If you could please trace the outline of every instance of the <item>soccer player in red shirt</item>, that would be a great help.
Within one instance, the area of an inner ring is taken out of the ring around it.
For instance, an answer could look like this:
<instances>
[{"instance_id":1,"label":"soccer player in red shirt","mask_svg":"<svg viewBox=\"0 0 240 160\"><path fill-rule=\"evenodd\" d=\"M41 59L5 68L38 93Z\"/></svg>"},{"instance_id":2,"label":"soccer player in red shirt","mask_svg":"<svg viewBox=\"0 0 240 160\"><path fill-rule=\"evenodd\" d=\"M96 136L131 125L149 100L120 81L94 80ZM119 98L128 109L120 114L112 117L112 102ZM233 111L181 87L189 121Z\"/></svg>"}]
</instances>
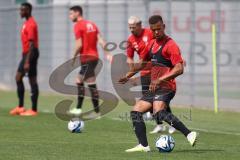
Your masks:
<instances>
[{"instance_id":1,"label":"soccer player in red shirt","mask_svg":"<svg viewBox=\"0 0 240 160\"><path fill-rule=\"evenodd\" d=\"M143 119L142 114L151 109L153 109L155 119L159 119L160 121L164 121L171 125L182 133L187 139L192 146L194 146L197 137L197 133L191 131L174 115L166 110L175 95L176 91L176 85L175 78L184 73L184 66L183 61L180 50L178 46L175 41L165 34L165 25L160 15L154 15L149 18L150 27L154 35L155 39L152 40L146 48L145 54L144 58L140 59L139 62L141 65L135 67L130 71L126 74L126 76L120 79L118 83L125 83L131 77L144 67L145 65L144 61L150 60L152 64L151 73L151 82L148 93L146 94L136 103L131 112L131 116L136 136L137 136L139 144L136 147L126 150L126 152L136 152L140 151L147 152L151 150L148 144L146 133L146 127Z\"/></svg>"},{"instance_id":2,"label":"soccer player in red shirt","mask_svg":"<svg viewBox=\"0 0 240 160\"><path fill-rule=\"evenodd\" d=\"M92 101L96 114L97 112L96 117L100 115L99 106L99 96L96 84L95 69L98 63L99 56L97 48L97 44L99 43L103 50L106 44L106 43L103 38L100 34L99 30L95 23L92 22L88 20L83 19L82 12L82 7L80 6L74 6L70 8L69 18L75 23L74 28L75 40L74 59L73 63L79 55L81 64L81 69L78 76L76 81L78 88L78 100L77 107L71 110L70 111L71 114L81 114L82 110L81 111L83 101L84 99L85 92L84 87L84 83L85 81L88 85L92 97ZM108 52L104 50L104 52L106 56L107 57L111 56Z\"/></svg>"},{"instance_id":3,"label":"soccer player in red shirt","mask_svg":"<svg viewBox=\"0 0 240 160\"><path fill-rule=\"evenodd\" d=\"M131 30L131 34L129 37L127 41L128 43L126 52L127 56L127 63L129 64L130 70L133 68L134 64L134 53L138 54L139 59L143 59L144 53L149 42L153 39L153 35L151 30L148 28L144 28L142 27L142 23L139 17L133 16L132 16L128 19L128 24L130 32ZM150 73L151 63L149 62L146 68L140 72L141 75L140 80L141 78L142 94L143 96L149 90L149 86L151 81L151 77ZM162 121L160 121L156 120L157 126L149 133L152 134L157 133L165 130L165 126L164 126ZM169 126L169 133L173 133L175 131L175 127ZM167 111L171 113L171 109L168 106ZM151 113L149 112L145 114L147 115L151 115Z\"/></svg>"},{"instance_id":4,"label":"soccer player in red shirt","mask_svg":"<svg viewBox=\"0 0 240 160\"><path fill-rule=\"evenodd\" d=\"M143 58L144 54L143 55L146 46L153 38L153 36L151 30L147 28L143 28L141 23L142 23L140 19L139 18L135 16L131 16L128 20L128 25L130 32L131 30L131 35L129 36L127 41L128 43L126 51L127 58L127 62L129 65L130 69L133 68L134 64L134 53L138 53L137 54L140 59ZM150 80L150 69L146 69L141 71L141 76L142 94L149 90Z\"/></svg>"},{"instance_id":5,"label":"soccer player in red shirt","mask_svg":"<svg viewBox=\"0 0 240 160\"><path fill-rule=\"evenodd\" d=\"M37 65L39 54L38 45L38 27L36 22L34 18L31 14L32 10L32 5L29 3L22 3L20 9L20 14L21 18L25 18L26 19L21 30L21 39L23 51L22 52L22 60L21 60L16 74L17 92L19 100L19 105L15 108L10 111L10 114L13 115L29 116L33 116L37 115L37 104L39 92L37 80ZM29 82L31 87L31 93L32 109L26 110L25 111L24 104L24 93L25 91L23 82L23 78L26 74L29 78Z\"/></svg>"}]
</instances>

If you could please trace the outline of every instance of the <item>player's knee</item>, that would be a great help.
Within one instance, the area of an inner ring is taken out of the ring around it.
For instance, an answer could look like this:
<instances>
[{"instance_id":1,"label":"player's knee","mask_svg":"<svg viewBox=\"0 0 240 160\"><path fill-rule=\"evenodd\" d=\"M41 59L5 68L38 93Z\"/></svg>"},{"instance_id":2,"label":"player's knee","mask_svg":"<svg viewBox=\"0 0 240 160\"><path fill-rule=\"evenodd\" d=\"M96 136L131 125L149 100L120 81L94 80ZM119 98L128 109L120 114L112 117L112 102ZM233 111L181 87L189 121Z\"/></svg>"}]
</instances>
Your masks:
<instances>
[{"instance_id":1,"label":"player's knee","mask_svg":"<svg viewBox=\"0 0 240 160\"><path fill-rule=\"evenodd\" d=\"M139 102L137 102L134 106L132 110L132 111L139 112L143 112L141 110L141 106Z\"/></svg>"},{"instance_id":2,"label":"player's knee","mask_svg":"<svg viewBox=\"0 0 240 160\"><path fill-rule=\"evenodd\" d=\"M83 84L83 78L80 74L76 79L75 82L77 85L82 84Z\"/></svg>"},{"instance_id":3,"label":"player's knee","mask_svg":"<svg viewBox=\"0 0 240 160\"><path fill-rule=\"evenodd\" d=\"M163 107L156 107L154 108L153 109L153 113L155 113L165 110L165 108Z\"/></svg>"},{"instance_id":4,"label":"player's knee","mask_svg":"<svg viewBox=\"0 0 240 160\"><path fill-rule=\"evenodd\" d=\"M85 80L86 83L91 84L96 84L96 77L94 76L90 76L92 77L89 77L86 79Z\"/></svg>"},{"instance_id":5,"label":"player's knee","mask_svg":"<svg viewBox=\"0 0 240 160\"><path fill-rule=\"evenodd\" d=\"M161 111L166 110L167 106L164 102L154 102L153 107L153 113L156 113Z\"/></svg>"},{"instance_id":6,"label":"player's knee","mask_svg":"<svg viewBox=\"0 0 240 160\"><path fill-rule=\"evenodd\" d=\"M15 79L16 83L20 82L20 80L16 75Z\"/></svg>"},{"instance_id":7,"label":"player's knee","mask_svg":"<svg viewBox=\"0 0 240 160\"><path fill-rule=\"evenodd\" d=\"M17 83L23 82L22 81L22 80L21 76L17 74L15 77L16 84Z\"/></svg>"}]
</instances>

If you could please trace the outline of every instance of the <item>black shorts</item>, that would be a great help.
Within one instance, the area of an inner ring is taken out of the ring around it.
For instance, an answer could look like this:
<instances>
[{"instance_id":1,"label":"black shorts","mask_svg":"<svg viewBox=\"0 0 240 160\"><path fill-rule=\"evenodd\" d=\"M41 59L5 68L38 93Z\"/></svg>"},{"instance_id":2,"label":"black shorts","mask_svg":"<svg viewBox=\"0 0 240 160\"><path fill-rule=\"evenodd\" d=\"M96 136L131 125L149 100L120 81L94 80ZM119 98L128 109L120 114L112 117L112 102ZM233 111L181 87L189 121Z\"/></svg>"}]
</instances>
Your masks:
<instances>
[{"instance_id":1,"label":"black shorts","mask_svg":"<svg viewBox=\"0 0 240 160\"><path fill-rule=\"evenodd\" d=\"M30 65L28 73L28 77L33 77L37 76L37 66L39 54L39 51L36 47L33 51L33 52L29 58L29 61ZM26 73L24 69L24 65L27 57L27 55L23 54L25 55L23 55L18 67L17 71L21 73L24 76Z\"/></svg>"},{"instance_id":2,"label":"black shorts","mask_svg":"<svg viewBox=\"0 0 240 160\"><path fill-rule=\"evenodd\" d=\"M141 81L142 91L142 95L143 95L149 91L149 87L151 82L151 75L149 74L147 75L141 76Z\"/></svg>"},{"instance_id":3,"label":"black shorts","mask_svg":"<svg viewBox=\"0 0 240 160\"><path fill-rule=\"evenodd\" d=\"M85 63L81 65L81 70L79 72L80 75L84 77L84 81L85 80L91 77L95 77L95 69L98 63L98 60L93 60L95 61L90 61Z\"/></svg>"},{"instance_id":4,"label":"black shorts","mask_svg":"<svg viewBox=\"0 0 240 160\"><path fill-rule=\"evenodd\" d=\"M173 98L175 95L175 91L171 90L163 89L158 89L154 92L149 91L145 93L141 99L142 100L148 102L152 104L155 101L161 101L165 102L168 107L170 103L170 102Z\"/></svg>"}]
</instances>

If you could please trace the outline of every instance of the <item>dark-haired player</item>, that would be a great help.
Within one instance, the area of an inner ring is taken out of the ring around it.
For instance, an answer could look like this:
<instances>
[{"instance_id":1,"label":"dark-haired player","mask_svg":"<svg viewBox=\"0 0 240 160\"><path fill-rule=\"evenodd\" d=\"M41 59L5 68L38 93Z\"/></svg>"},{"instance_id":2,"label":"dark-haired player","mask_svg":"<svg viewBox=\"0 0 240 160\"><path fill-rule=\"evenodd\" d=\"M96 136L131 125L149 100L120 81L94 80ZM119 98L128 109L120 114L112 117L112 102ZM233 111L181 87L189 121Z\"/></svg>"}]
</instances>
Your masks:
<instances>
[{"instance_id":1,"label":"dark-haired player","mask_svg":"<svg viewBox=\"0 0 240 160\"><path fill-rule=\"evenodd\" d=\"M37 23L34 18L31 14L32 10L32 5L29 3L22 3L20 9L20 14L21 18L25 18L26 20L23 25L21 31L21 39L23 51L22 52L22 59L19 65L16 75L17 92L19 100L19 102L18 106L10 111L10 114L13 115L29 116L33 116L37 115L37 104L39 92L37 80L37 65L39 54L38 45L38 27ZM26 74L28 77L31 88L31 93L32 109L26 110L25 111L24 104L24 94L25 90L23 82L23 78Z\"/></svg>"},{"instance_id":2,"label":"dark-haired player","mask_svg":"<svg viewBox=\"0 0 240 160\"><path fill-rule=\"evenodd\" d=\"M151 73L151 83L148 92L136 103L131 112L131 116L133 124L134 129L138 140L138 144L136 147L126 150L126 152L135 152L139 151L146 152L150 151L150 148L148 144L146 133L146 127L142 115L144 113L151 109L153 109L155 119L166 122L171 125L182 133L187 139L192 146L194 146L197 137L197 133L191 131L175 116L171 113L166 111L167 107L169 107L171 101L175 95L176 91L176 85L175 78L182 74L183 74L184 70L183 59L182 59L180 50L178 46L175 41L165 34L165 25L163 22L162 17L158 15L154 15L149 18L150 27L154 35L155 39L150 42L145 52L145 57L138 62L142 65L134 66L132 70L127 73L126 76L120 79L118 83L125 83L131 77L144 67L145 65L144 61L150 60L152 64Z\"/></svg>"},{"instance_id":3,"label":"dark-haired player","mask_svg":"<svg viewBox=\"0 0 240 160\"><path fill-rule=\"evenodd\" d=\"M84 99L85 92L84 87L84 83L87 83L89 89L91 93L92 101L96 114L92 116L97 117L100 115L99 106L99 96L96 83L95 70L96 67L98 63L99 57L97 46L98 42L103 49L104 49L106 43L103 38L100 34L99 30L95 23L92 22L83 18L83 11L81 6L74 6L70 8L69 17L75 24L74 26L75 42L75 47L73 55L75 62L75 59L79 56L80 56L81 68L76 81L78 88L78 100L77 107L69 111L72 114L77 114L75 115L81 114L82 110L81 111L83 101ZM104 50L106 57L112 56L109 53Z\"/></svg>"},{"instance_id":4,"label":"dark-haired player","mask_svg":"<svg viewBox=\"0 0 240 160\"><path fill-rule=\"evenodd\" d=\"M139 17L134 16L130 16L128 20L128 25L130 32L131 30L131 34L128 38L128 43L126 52L127 56L127 63L129 64L130 70L134 65L134 53L137 53L139 58L143 58L145 49L150 41L153 39L153 35L152 31L148 28L143 28L142 26L142 22ZM141 71L141 76L140 80L141 80L142 91L142 95L143 95L149 90L149 86L151 81L151 76L150 72L151 65L150 61L147 66L144 70ZM157 123L156 127L149 133L152 134L157 133L165 130L165 126L162 122L157 120L156 123ZM169 133L174 133L175 129L174 127L170 126L169 127ZM167 111L171 112L170 106L169 108L168 106ZM149 112L145 114L147 115L151 115L151 113Z\"/></svg>"}]
</instances>

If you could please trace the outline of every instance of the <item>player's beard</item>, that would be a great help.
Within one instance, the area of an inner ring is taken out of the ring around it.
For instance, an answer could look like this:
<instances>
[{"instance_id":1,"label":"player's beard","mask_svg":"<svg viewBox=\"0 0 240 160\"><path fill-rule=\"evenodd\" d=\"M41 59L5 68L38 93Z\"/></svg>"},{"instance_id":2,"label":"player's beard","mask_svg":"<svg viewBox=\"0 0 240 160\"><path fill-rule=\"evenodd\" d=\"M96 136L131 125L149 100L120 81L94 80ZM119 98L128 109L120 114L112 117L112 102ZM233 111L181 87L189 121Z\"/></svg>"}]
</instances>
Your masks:
<instances>
[{"instance_id":1,"label":"player's beard","mask_svg":"<svg viewBox=\"0 0 240 160\"><path fill-rule=\"evenodd\" d=\"M160 41L164 39L166 35L164 34L156 38L157 41Z\"/></svg>"},{"instance_id":2,"label":"player's beard","mask_svg":"<svg viewBox=\"0 0 240 160\"><path fill-rule=\"evenodd\" d=\"M77 22L77 17L72 20L73 22Z\"/></svg>"},{"instance_id":3,"label":"player's beard","mask_svg":"<svg viewBox=\"0 0 240 160\"><path fill-rule=\"evenodd\" d=\"M137 33L135 32L130 32L135 36L137 36Z\"/></svg>"},{"instance_id":4,"label":"player's beard","mask_svg":"<svg viewBox=\"0 0 240 160\"><path fill-rule=\"evenodd\" d=\"M28 16L25 15L27 14L20 14L20 16L22 19Z\"/></svg>"}]
</instances>

